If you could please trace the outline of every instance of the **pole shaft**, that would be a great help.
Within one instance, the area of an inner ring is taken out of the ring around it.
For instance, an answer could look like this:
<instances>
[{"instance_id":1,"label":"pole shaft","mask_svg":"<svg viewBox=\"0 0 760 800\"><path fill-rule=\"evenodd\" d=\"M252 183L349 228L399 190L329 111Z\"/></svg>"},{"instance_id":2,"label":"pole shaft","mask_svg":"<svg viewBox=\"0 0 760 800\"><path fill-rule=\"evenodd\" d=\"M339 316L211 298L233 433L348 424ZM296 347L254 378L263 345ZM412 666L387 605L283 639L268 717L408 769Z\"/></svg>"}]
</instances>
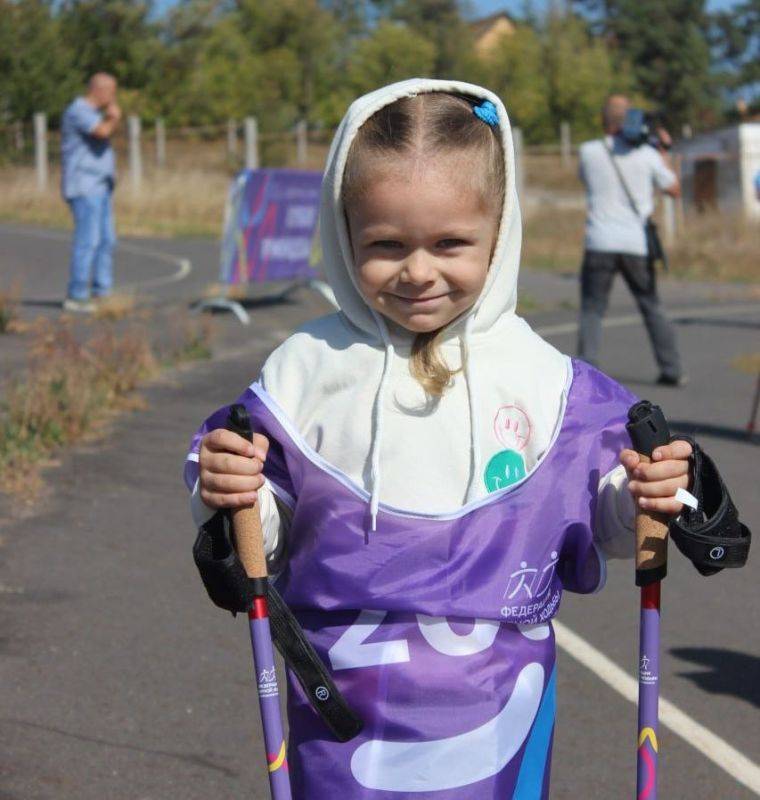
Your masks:
<instances>
[{"instance_id":1,"label":"pole shaft","mask_svg":"<svg viewBox=\"0 0 760 800\"><path fill-rule=\"evenodd\" d=\"M249 622L255 673L264 738L270 788L272 800L292 800L286 753L286 746L279 704L279 697L266 598L257 597L249 614Z\"/></svg>"},{"instance_id":2,"label":"pole shaft","mask_svg":"<svg viewBox=\"0 0 760 800\"><path fill-rule=\"evenodd\" d=\"M637 800L657 800L657 771L659 746L658 735L660 604L660 581L641 587L639 670L638 735L637 768Z\"/></svg>"}]
</instances>

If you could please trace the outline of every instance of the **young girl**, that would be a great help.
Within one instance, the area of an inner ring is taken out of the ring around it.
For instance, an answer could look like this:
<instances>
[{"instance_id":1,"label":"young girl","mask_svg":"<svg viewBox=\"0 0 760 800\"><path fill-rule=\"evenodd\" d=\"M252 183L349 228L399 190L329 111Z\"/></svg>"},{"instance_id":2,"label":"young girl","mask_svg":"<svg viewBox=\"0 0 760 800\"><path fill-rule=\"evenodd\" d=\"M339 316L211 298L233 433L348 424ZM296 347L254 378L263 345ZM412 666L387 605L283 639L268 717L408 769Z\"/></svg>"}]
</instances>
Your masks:
<instances>
[{"instance_id":1,"label":"young girl","mask_svg":"<svg viewBox=\"0 0 760 800\"><path fill-rule=\"evenodd\" d=\"M675 441L647 467L628 449L624 424L634 396L592 367L569 359L540 338L515 312L521 231L510 124L501 100L481 87L452 81L411 80L386 87L354 101L334 138L324 179L320 226L325 270L341 311L303 326L269 357L258 380L241 396L258 434L252 444L223 429L227 409L214 414L196 435L186 471L198 525L217 510L259 502L272 569L282 570L277 584L350 704L364 718L364 732L345 745L332 740L295 681L289 679L290 767L295 797L310 800L402 798L456 800L547 798L555 699L555 647L551 619L558 611L562 591L596 592L605 581L605 557L633 553L634 494L641 506L670 514L680 510L672 495L688 483L689 444Z\"/></svg>"}]
</instances>

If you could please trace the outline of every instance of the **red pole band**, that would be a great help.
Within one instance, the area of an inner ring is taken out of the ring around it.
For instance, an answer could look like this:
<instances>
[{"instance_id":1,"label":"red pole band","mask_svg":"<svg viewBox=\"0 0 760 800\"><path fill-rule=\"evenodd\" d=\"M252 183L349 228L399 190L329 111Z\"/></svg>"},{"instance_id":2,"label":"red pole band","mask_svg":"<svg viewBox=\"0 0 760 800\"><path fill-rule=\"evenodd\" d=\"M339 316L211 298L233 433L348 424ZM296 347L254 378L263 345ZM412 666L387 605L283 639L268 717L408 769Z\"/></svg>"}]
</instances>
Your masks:
<instances>
[{"instance_id":1,"label":"red pole band","mask_svg":"<svg viewBox=\"0 0 760 800\"><path fill-rule=\"evenodd\" d=\"M661 581L657 581L641 588L641 604L642 608L660 610L661 585Z\"/></svg>"},{"instance_id":2,"label":"red pole band","mask_svg":"<svg viewBox=\"0 0 760 800\"><path fill-rule=\"evenodd\" d=\"M255 597L251 608L248 613L249 619L261 619L269 617L267 599L264 597Z\"/></svg>"}]
</instances>

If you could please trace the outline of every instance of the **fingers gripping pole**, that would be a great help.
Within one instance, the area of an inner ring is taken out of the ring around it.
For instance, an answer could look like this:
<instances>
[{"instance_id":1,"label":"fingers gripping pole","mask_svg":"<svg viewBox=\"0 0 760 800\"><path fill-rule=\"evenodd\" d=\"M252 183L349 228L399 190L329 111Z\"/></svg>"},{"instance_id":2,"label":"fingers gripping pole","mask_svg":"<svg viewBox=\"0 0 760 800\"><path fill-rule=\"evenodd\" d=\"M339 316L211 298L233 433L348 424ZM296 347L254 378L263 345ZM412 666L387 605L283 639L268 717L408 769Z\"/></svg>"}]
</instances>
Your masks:
<instances>
[{"instance_id":1,"label":"fingers gripping pole","mask_svg":"<svg viewBox=\"0 0 760 800\"><path fill-rule=\"evenodd\" d=\"M636 530L636 584L641 587L637 771L637 800L657 800L658 737L660 582L667 572L667 546L668 528L666 516L637 509ZM627 428L633 445L644 463L649 463L653 452L657 447L668 443L670 438L668 426L661 410L647 401L643 401L630 408Z\"/></svg>"},{"instance_id":2,"label":"fingers gripping pole","mask_svg":"<svg viewBox=\"0 0 760 800\"><path fill-rule=\"evenodd\" d=\"M271 795L273 800L292 800L278 690L267 602L267 571L262 528L258 505L233 510L232 518L235 543L239 557L247 574L254 582L255 599L248 614L254 665L265 744ZM237 404L231 407L227 427L250 441L253 433L245 406Z\"/></svg>"},{"instance_id":3,"label":"fingers gripping pole","mask_svg":"<svg viewBox=\"0 0 760 800\"><path fill-rule=\"evenodd\" d=\"M636 585L645 586L665 577L667 570L667 549L668 527L667 517L657 513L644 511L637 508L636 529ZM638 452L643 463L651 463L653 451L659 446L666 445L671 438L667 422L660 408L647 401L640 401L629 410L629 421L626 427L631 438L633 448Z\"/></svg>"},{"instance_id":4,"label":"fingers gripping pole","mask_svg":"<svg viewBox=\"0 0 760 800\"><path fill-rule=\"evenodd\" d=\"M256 579L267 579L267 571L262 526L258 506L255 505L232 510L232 518L236 548L242 564L249 578ZM230 409L227 428L250 441L252 440L252 431L249 418L245 407L241 404L234 404Z\"/></svg>"}]
</instances>

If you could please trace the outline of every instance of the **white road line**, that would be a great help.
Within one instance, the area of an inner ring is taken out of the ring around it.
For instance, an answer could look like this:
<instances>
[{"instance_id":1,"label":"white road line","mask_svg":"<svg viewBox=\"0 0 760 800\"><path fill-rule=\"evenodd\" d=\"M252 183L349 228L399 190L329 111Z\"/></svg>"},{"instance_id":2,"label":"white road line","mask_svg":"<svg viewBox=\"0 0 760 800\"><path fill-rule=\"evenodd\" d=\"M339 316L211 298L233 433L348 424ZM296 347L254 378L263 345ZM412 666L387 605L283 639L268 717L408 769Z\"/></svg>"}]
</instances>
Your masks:
<instances>
[{"instance_id":1,"label":"white road line","mask_svg":"<svg viewBox=\"0 0 760 800\"><path fill-rule=\"evenodd\" d=\"M659 697L659 722L678 735L741 784L760 797L760 767L725 741L679 709L667 699ZM606 656L563 624L555 620L554 625L556 640L559 647L592 672L611 688L634 705L638 702L638 682Z\"/></svg>"},{"instance_id":2,"label":"white road line","mask_svg":"<svg viewBox=\"0 0 760 800\"><path fill-rule=\"evenodd\" d=\"M171 264L177 268L175 272L169 275L151 278L145 280L116 286L118 290L133 290L164 285L180 281L187 277L192 271L192 264L189 259L153 250L129 243L118 242L116 248L146 258ZM67 242L71 241L71 235L52 231L27 230L16 228L12 226L2 225L0 230L5 230L13 234L47 240Z\"/></svg>"},{"instance_id":3,"label":"white road line","mask_svg":"<svg viewBox=\"0 0 760 800\"><path fill-rule=\"evenodd\" d=\"M687 319L693 316L702 317L719 317L728 314L742 314L760 311L760 303L742 304L733 304L728 303L711 307L693 307L668 311L668 317L673 320ZM578 329L578 322L567 323L538 327L534 329L540 336L551 336L575 333ZM642 317L637 313L602 319L602 326L606 328L614 328L642 324Z\"/></svg>"}]
</instances>

